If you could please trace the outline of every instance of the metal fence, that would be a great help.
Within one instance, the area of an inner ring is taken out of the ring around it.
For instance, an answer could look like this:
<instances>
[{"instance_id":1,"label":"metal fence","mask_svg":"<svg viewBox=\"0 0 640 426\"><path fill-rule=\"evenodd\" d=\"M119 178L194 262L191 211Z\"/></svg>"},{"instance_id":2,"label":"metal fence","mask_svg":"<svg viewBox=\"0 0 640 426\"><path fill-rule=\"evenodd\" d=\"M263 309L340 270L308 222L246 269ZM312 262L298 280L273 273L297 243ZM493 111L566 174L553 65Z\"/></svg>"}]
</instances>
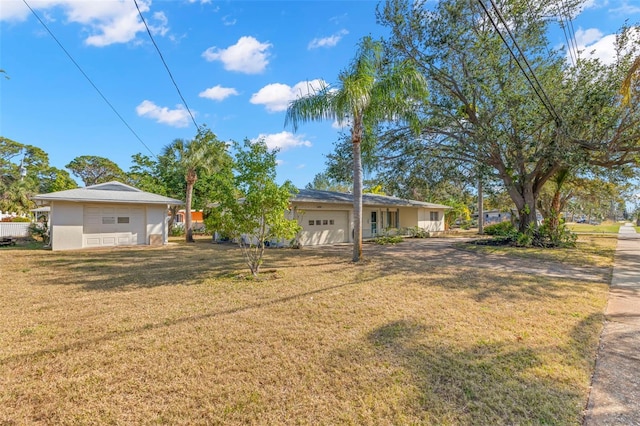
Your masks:
<instances>
[{"instance_id":1,"label":"metal fence","mask_svg":"<svg viewBox=\"0 0 640 426\"><path fill-rule=\"evenodd\" d=\"M27 222L0 222L0 237L25 237L29 236L29 227L31 223Z\"/></svg>"}]
</instances>

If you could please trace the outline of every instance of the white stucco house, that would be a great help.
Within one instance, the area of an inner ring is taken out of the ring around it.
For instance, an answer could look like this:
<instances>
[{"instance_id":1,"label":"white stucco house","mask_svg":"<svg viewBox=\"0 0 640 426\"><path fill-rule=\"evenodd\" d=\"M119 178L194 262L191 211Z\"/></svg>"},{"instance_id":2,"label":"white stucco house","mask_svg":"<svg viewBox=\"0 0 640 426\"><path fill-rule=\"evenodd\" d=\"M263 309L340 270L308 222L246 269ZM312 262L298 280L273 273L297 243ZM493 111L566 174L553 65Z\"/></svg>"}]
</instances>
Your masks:
<instances>
[{"instance_id":1,"label":"white stucco house","mask_svg":"<svg viewBox=\"0 0 640 426\"><path fill-rule=\"evenodd\" d=\"M33 198L39 206L50 206L49 226L51 246L52 250L65 250L127 245L159 245L167 243L168 231L168 208L172 205L182 205L183 201L143 191L119 182L114 181L86 187L38 195Z\"/></svg>"},{"instance_id":2,"label":"white stucco house","mask_svg":"<svg viewBox=\"0 0 640 426\"><path fill-rule=\"evenodd\" d=\"M299 238L300 243L304 246L344 243L353 241L353 194L309 189L301 189L297 195L291 199L292 212L302 228ZM417 227L430 232L439 232L445 230L444 219L444 212L451 207L443 205L374 194L363 194L363 238L373 238L391 229L397 230Z\"/></svg>"}]
</instances>

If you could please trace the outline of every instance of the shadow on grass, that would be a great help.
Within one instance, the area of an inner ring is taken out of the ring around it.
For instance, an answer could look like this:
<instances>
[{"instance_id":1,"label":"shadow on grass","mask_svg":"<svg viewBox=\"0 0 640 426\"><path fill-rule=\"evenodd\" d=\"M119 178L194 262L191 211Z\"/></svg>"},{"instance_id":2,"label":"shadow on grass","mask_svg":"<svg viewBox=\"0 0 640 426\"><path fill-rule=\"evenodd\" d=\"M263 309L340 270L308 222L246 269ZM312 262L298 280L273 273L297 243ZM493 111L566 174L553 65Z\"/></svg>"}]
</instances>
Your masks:
<instances>
[{"instance_id":1,"label":"shadow on grass","mask_svg":"<svg viewBox=\"0 0 640 426\"><path fill-rule=\"evenodd\" d=\"M174 319L164 319L161 321L146 323L130 329L111 332L93 338L78 340L70 344L49 348L44 348L34 352L11 355L5 358L0 358L0 363L9 362L18 360L64 353L72 350L76 350L95 345L103 342L121 338L125 336L136 335L148 332L152 330L166 328L182 324L196 322L213 318L256 310L301 299L350 286L360 284L360 281L355 280L350 282L338 284L274 299L248 304L234 308L218 310L201 314L185 316Z\"/></svg>"},{"instance_id":2,"label":"shadow on grass","mask_svg":"<svg viewBox=\"0 0 640 426\"><path fill-rule=\"evenodd\" d=\"M585 397L582 391L575 388L575 382L560 380L545 375L545 354L517 342L485 341L481 340L452 346L439 341L436 333L428 327L408 319L388 323L370 332L367 337L368 342L374 349L375 356L406 371L405 385L416 388L411 401L404 401L405 407L411 407L413 417L428 423L474 424L580 424L582 415L581 411ZM593 359L594 347L573 339L598 338L593 326L598 318L588 319L586 324L579 324L571 337L570 348L544 348L539 350L552 352L561 358L564 353L577 351L579 356L565 363L584 362L585 358Z\"/></svg>"},{"instance_id":3,"label":"shadow on grass","mask_svg":"<svg viewBox=\"0 0 640 426\"><path fill-rule=\"evenodd\" d=\"M38 280L44 284L80 285L84 290L107 291L131 288L149 288L168 285L189 285L199 283L206 278L227 278L234 275L247 275L249 271L240 249L234 245L199 242L194 244L178 244L162 247L146 247L142 248L126 247L95 250L84 250L50 253L39 262L41 267L49 271ZM299 267L296 260L303 258L312 266L335 265L337 260L332 255L324 253L286 249L270 249L265 253L263 269L283 269Z\"/></svg>"}]
</instances>

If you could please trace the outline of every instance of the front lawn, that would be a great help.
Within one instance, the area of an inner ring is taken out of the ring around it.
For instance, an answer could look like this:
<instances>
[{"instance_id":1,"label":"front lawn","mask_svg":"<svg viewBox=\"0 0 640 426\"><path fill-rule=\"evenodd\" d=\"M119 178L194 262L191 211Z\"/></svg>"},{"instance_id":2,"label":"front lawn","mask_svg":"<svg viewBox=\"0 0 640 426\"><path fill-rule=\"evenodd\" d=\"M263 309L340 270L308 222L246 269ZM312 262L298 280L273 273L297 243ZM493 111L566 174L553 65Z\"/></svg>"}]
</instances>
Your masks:
<instances>
[{"instance_id":1,"label":"front lawn","mask_svg":"<svg viewBox=\"0 0 640 426\"><path fill-rule=\"evenodd\" d=\"M605 222L598 225L570 223L566 225L572 232L581 233L609 233L618 234L621 223Z\"/></svg>"},{"instance_id":2,"label":"front lawn","mask_svg":"<svg viewBox=\"0 0 640 426\"><path fill-rule=\"evenodd\" d=\"M427 240L387 246L366 245L364 265L350 264L350 247L268 250L263 281L238 278L247 272L235 247L202 242L157 248L121 248L110 250L63 252L15 250L0 251L0 424L474 424L581 424L606 303L608 266L602 266L590 280L512 269L519 261L482 269L474 265L484 254L438 246L430 247ZM515 259L507 252L497 259Z\"/></svg>"}]
</instances>

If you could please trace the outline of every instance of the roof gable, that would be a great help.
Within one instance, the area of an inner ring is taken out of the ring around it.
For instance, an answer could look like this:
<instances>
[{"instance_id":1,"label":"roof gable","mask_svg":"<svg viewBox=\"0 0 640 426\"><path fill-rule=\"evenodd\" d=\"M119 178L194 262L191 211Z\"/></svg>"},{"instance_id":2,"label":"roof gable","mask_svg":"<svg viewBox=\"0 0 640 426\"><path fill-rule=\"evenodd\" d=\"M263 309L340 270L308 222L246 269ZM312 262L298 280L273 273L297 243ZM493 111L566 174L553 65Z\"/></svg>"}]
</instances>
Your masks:
<instances>
[{"instance_id":1,"label":"roof gable","mask_svg":"<svg viewBox=\"0 0 640 426\"><path fill-rule=\"evenodd\" d=\"M33 199L42 203L54 201L86 202L107 203L146 204L170 204L175 205L184 204L182 201L164 196L143 191L134 187L115 181L84 187L45 194L35 195Z\"/></svg>"},{"instance_id":2,"label":"roof gable","mask_svg":"<svg viewBox=\"0 0 640 426\"><path fill-rule=\"evenodd\" d=\"M90 186L85 187L85 189L90 190L113 191L121 191L140 192L144 192L139 189L122 183L117 181L110 181L110 182L98 184Z\"/></svg>"}]
</instances>

